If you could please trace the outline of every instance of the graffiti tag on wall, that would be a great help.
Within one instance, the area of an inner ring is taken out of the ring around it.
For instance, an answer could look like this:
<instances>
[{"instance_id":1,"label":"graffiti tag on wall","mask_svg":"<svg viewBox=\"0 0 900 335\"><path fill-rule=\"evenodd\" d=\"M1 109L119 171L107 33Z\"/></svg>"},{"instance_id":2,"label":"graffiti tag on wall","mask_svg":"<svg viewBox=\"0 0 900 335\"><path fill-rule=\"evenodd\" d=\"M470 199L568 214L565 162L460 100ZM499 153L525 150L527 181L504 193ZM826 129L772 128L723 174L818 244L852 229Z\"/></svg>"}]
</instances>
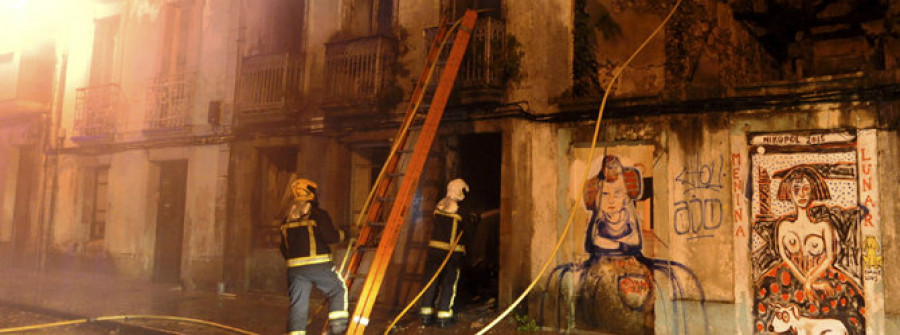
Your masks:
<instances>
[{"instance_id":1,"label":"graffiti tag on wall","mask_svg":"<svg viewBox=\"0 0 900 335\"><path fill-rule=\"evenodd\" d=\"M689 240L712 237L714 232L720 228L723 222L724 208L719 194L723 187L724 177L724 158L720 156L708 161L702 161L695 156L690 159L688 164L674 178L676 187L680 186L682 195L681 200L673 202L673 221L675 233L680 236L685 236Z\"/></svg>"}]
</instances>

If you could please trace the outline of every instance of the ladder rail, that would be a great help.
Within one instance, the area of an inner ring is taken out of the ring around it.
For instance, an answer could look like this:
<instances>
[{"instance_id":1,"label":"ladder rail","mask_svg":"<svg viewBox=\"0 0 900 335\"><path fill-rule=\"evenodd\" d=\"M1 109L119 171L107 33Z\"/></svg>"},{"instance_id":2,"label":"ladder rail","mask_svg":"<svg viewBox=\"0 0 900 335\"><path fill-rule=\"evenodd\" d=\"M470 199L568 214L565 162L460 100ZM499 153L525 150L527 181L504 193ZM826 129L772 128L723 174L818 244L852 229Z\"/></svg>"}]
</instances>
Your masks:
<instances>
[{"instance_id":1,"label":"ladder rail","mask_svg":"<svg viewBox=\"0 0 900 335\"><path fill-rule=\"evenodd\" d=\"M415 115L424 97L425 88L430 80L435 68L436 62L432 59L432 53L435 53L434 57L438 57L443 48L446 43L446 39L439 35L441 39L438 51L434 51L434 46L438 41L438 37L433 41L431 50L427 59L431 60L430 65L426 64L426 71L420 77L419 83L426 83L423 85L417 85L413 93L415 104L408 107L404 121L391 149L389 156L386 160L386 162L394 158L401 147L401 139L405 139L408 134L408 131L414 119L411 115ZM359 218L357 219L356 226L361 227L364 221L362 213L366 213L372 201L377 188L373 187L370 191L365 202ZM385 163L380 171L374 184L377 185L382 180L388 169ZM458 22L444 33L449 34L458 26Z\"/></svg>"},{"instance_id":2,"label":"ladder rail","mask_svg":"<svg viewBox=\"0 0 900 335\"><path fill-rule=\"evenodd\" d=\"M437 64L437 59L443 51L447 41L447 37L458 27L459 21L455 22L448 30L445 24L442 20L441 28L432 44L426 63L426 70L422 74L413 95L415 103L408 107L404 121L399 132L393 143L392 148L369 193L355 224L361 230L355 244L347 248L344 259L353 258L355 247L365 244L374 237L371 230L366 229L365 223L375 221L381 208L371 209L372 203L375 198L376 194L382 195L387 192L389 182L382 183L389 172L395 170L399 162L398 152L404 148L409 135L409 130L415 118ZM345 280L350 280L349 275L356 270L361 259L353 259L348 263L344 260L338 273L343 273Z\"/></svg>"},{"instance_id":3,"label":"ladder rail","mask_svg":"<svg viewBox=\"0 0 900 335\"><path fill-rule=\"evenodd\" d=\"M456 32L454 44L448 57L421 131L415 143L414 150L407 167L407 172L402 181L394 203L391 208L386 225L383 230L381 238L354 312L349 325L348 334L361 335L368 324L368 319L373 307L389 264L400 229L408 213L411 200L418 185L418 179L424 166L448 99L457 75L477 18L477 13L469 10L460 21L462 26Z\"/></svg>"}]
</instances>

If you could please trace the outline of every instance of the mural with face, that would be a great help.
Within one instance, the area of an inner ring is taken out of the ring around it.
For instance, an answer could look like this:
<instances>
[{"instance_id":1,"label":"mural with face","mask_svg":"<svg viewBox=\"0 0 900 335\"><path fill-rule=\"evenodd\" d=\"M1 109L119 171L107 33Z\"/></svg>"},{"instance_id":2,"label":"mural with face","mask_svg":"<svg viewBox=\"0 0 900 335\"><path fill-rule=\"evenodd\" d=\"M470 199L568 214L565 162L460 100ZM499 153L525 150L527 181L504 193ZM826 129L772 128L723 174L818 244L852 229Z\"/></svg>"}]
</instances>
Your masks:
<instances>
[{"instance_id":1,"label":"mural with face","mask_svg":"<svg viewBox=\"0 0 900 335\"><path fill-rule=\"evenodd\" d=\"M586 182L584 201L586 208L593 213L588 225L585 241L585 251L594 256L613 254L635 254L640 253L642 243L641 238L641 228L635 208L634 201L641 196L642 182L640 171L632 167L624 168L617 156L607 156L603 158L601 172Z\"/></svg>"},{"instance_id":2,"label":"mural with face","mask_svg":"<svg viewBox=\"0 0 900 335\"><path fill-rule=\"evenodd\" d=\"M600 164L589 168L589 179L582 181L572 181L573 190L581 189L577 183L583 183L583 193L574 196L584 206L578 214L587 213L577 217L576 233L583 245L583 252L575 252L574 262L561 264L547 278L546 288L555 287L557 298L557 326L561 329L572 327L583 330L595 330L620 334L638 334L653 333L656 321L655 307L659 293L673 294L673 300L680 299L686 289L693 290L703 300L702 289L692 271L680 263L646 256L644 233L653 233L645 222L651 219L649 192L645 192L647 186L652 185L639 167L652 166L652 147L640 147L636 156L650 154L643 158L623 157L613 154L606 154L592 161ZM563 307L569 310L568 326L562 323ZM672 327L689 333L687 324L679 324ZM668 283L671 287L658 288L660 282ZM634 162L627 165L623 163L623 159Z\"/></svg>"},{"instance_id":3,"label":"mural with face","mask_svg":"<svg viewBox=\"0 0 900 335\"><path fill-rule=\"evenodd\" d=\"M754 214L751 242L751 260L754 288L754 306L755 330L759 333L787 327L789 323L797 324L804 320L828 319L832 323L838 323L851 334L865 333L865 300L861 282L859 226L866 209L859 207L856 162L855 142L850 138L842 138L838 142L821 144L822 150L815 150L816 145L758 145L751 157L753 192L751 206ZM784 320L787 313L782 306L792 306L790 320ZM770 190L778 190L773 200L768 194Z\"/></svg>"}]
</instances>

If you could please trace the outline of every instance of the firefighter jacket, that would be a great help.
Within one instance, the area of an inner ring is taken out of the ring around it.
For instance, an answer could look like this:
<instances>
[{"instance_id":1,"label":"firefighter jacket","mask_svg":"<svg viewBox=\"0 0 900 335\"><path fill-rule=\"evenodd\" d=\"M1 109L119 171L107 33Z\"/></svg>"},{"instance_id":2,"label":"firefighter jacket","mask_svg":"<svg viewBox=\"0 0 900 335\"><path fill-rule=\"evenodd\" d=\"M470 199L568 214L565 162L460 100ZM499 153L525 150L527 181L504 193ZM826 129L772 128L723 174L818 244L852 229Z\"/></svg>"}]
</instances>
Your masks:
<instances>
[{"instance_id":1,"label":"firefighter jacket","mask_svg":"<svg viewBox=\"0 0 900 335\"><path fill-rule=\"evenodd\" d=\"M287 267L295 267L304 265L325 263L331 261L329 243L338 243L341 239L341 234L333 225L327 212L313 205L310 209L309 215L299 219L285 219L281 227L281 251L287 262Z\"/></svg>"},{"instance_id":2,"label":"firefighter jacket","mask_svg":"<svg viewBox=\"0 0 900 335\"><path fill-rule=\"evenodd\" d=\"M430 247L449 251L452 244L457 238L457 236L465 231L470 231L471 226L474 222L473 215L464 210L460 209L457 213L450 213L438 209L434 211L433 227L431 234L431 238L428 244ZM462 238L458 244L454 247L454 251L465 253L465 246L464 244L465 238Z\"/></svg>"}]
</instances>

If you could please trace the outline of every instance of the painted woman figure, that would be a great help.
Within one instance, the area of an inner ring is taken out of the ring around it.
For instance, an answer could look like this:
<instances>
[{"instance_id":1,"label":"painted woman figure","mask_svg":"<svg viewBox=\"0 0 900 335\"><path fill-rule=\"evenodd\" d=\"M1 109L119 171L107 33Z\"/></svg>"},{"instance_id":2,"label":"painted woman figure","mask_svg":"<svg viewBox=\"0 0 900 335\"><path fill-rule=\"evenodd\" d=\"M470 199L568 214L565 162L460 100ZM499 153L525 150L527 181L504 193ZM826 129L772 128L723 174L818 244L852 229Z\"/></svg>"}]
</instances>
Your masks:
<instances>
[{"instance_id":1,"label":"painted woman figure","mask_svg":"<svg viewBox=\"0 0 900 335\"><path fill-rule=\"evenodd\" d=\"M798 165L775 175L783 175L784 179L778 189L777 200L790 201L795 210L779 218L776 224L776 243L781 262L764 274L759 283L757 314L765 314L779 306L798 306L803 316L809 318L828 318L840 320L851 333L862 333L864 329L864 300L859 286L852 277L834 265L839 251L839 235L836 227L847 226L838 216L828 214L842 209L815 203L832 198L823 174L813 165ZM758 323L758 330L765 327Z\"/></svg>"},{"instance_id":2,"label":"painted woman figure","mask_svg":"<svg viewBox=\"0 0 900 335\"><path fill-rule=\"evenodd\" d=\"M636 168L623 166L618 156L608 155L602 158L600 171L586 181L581 200L591 215L587 225L584 245L588 260L559 265L547 278L547 288L555 286L558 297L567 296L564 288L567 277L571 280L573 307L576 328L584 330L597 330L619 334L640 334L653 333L655 325L654 309L657 282L655 276L663 276L671 286L666 289L672 296L673 301L683 297L689 291L698 295L701 304L705 301L703 290L692 271L678 262L647 257L642 253L643 243L640 218L634 203L643 198L644 186L640 171ZM683 332L692 334L707 324L705 318L690 329L686 317L682 321ZM556 326L566 330L562 316L561 304L557 304Z\"/></svg>"},{"instance_id":3,"label":"painted woman figure","mask_svg":"<svg viewBox=\"0 0 900 335\"><path fill-rule=\"evenodd\" d=\"M631 334L653 332L653 263L642 255L642 239L640 222L633 202L640 197L642 180L637 169L624 167L618 157L610 155L604 157L597 175L586 181L583 199L586 208L592 212L585 236L585 250L589 256L580 275L580 285L576 302L579 312L576 321L582 329L600 329L617 333Z\"/></svg>"},{"instance_id":4,"label":"painted woman figure","mask_svg":"<svg viewBox=\"0 0 900 335\"><path fill-rule=\"evenodd\" d=\"M597 175L587 181L583 200L587 209L592 212L591 218L588 225L585 243L585 251L593 258L603 255L637 255L641 253L642 243L641 229L634 205L634 199L639 197L641 189L641 180L639 172L633 169L626 170L622 165L618 157L609 155L603 158L601 169Z\"/></svg>"}]
</instances>

